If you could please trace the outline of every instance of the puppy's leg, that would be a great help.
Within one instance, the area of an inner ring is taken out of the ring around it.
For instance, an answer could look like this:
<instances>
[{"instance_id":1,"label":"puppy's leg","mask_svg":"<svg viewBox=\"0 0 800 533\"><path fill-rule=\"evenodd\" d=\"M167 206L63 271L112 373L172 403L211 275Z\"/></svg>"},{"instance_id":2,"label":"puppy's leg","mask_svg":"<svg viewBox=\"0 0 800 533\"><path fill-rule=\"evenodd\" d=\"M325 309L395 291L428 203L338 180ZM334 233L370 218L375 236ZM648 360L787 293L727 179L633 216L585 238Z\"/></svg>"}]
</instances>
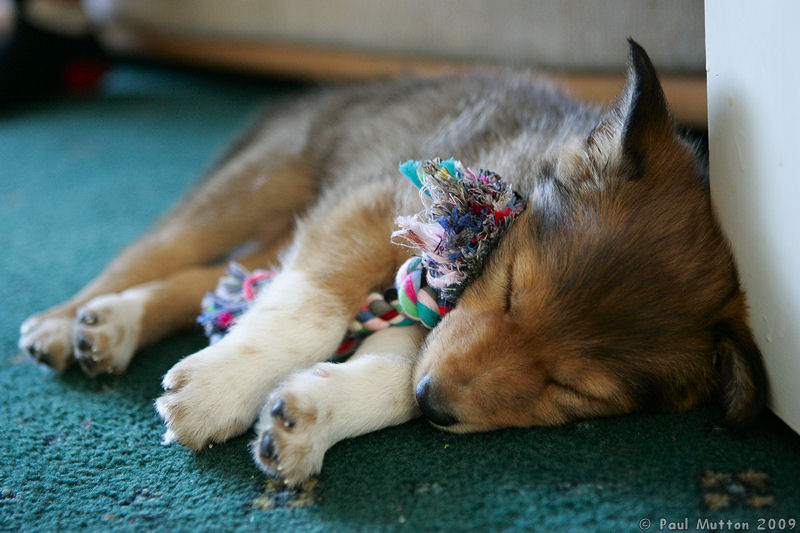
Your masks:
<instances>
[{"instance_id":1,"label":"puppy's leg","mask_svg":"<svg viewBox=\"0 0 800 533\"><path fill-rule=\"evenodd\" d=\"M324 199L298 228L296 240L288 253L284 268L259 296L251 309L240 318L236 326L220 342L182 360L167 373L162 382L166 392L155 404L167 426L166 441L175 440L193 449L199 449L211 441L220 442L245 431L254 421L273 387L293 371L326 359L333 354L368 290L388 284L404 253L389 243L397 192L377 186L368 186L337 197Z\"/></svg>"},{"instance_id":2,"label":"puppy's leg","mask_svg":"<svg viewBox=\"0 0 800 533\"><path fill-rule=\"evenodd\" d=\"M262 411L256 427L257 438L252 444L253 457L260 468L266 472L281 477L290 485L297 485L320 471L325 452L338 441L405 422L419 414L414 397L412 372L425 332L420 326L394 327L374 333L363 342L356 353L347 362L339 364L321 363L292 375L274 391Z\"/></svg>"},{"instance_id":3,"label":"puppy's leg","mask_svg":"<svg viewBox=\"0 0 800 533\"><path fill-rule=\"evenodd\" d=\"M205 292L212 289L224 273L225 265L191 268L164 279L139 285L118 293L105 294L94 298L77 310L78 319L74 324L74 353L81 368L87 375L94 376L102 372L121 373L126 369L134 353L140 348L153 344L171 333L192 327L200 310L200 303ZM277 245L239 260L247 268L265 267L275 264L281 245Z\"/></svg>"},{"instance_id":4,"label":"puppy's leg","mask_svg":"<svg viewBox=\"0 0 800 533\"><path fill-rule=\"evenodd\" d=\"M48 311L31 317L21 325L19 347L37 360L62 371L74 361L73 347L79 340L73 336L77 309L100 295L117 293L140 284L164 278L188 268L207 264L218 259L244 241L255 238L270 243L288 231L297 212L305 207L312 195L314 187L311 171L302 160L264 160L265 155L246 152L220 169L186 199L150 233L121 252L101 274L70 300Z\"/></svg>"}]
</instances>

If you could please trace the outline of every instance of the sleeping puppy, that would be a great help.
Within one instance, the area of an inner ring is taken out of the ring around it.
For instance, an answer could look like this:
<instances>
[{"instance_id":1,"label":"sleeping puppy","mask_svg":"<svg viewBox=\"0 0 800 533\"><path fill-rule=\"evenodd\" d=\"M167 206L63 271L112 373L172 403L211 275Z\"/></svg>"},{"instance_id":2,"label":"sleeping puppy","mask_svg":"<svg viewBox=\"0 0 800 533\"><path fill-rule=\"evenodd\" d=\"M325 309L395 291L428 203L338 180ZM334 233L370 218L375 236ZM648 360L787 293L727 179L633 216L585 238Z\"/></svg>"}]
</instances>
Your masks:
<instances>
[{"instance_id":1,"label":"sleeping puppy","mask_svg":"<svg viewBox=\"0 0 800 533\"><path fill-rule=\"evenodd\" d=\"M124 372L136 350L193 323L202 294L213 287L224 269L218 259L247 243L250 255L239 260L249 268L272 265L278 274L223 340L180 361L162 378L165 392L155 404L167 427L165 438L196 450L243 433L257 420L253 456L262 469L296 485L320 470L325 451L339 440L403 422L423 413L433 424L459 433L515 426L551 425L642 410L684 410L715 397L722 403L727 423L736 428L749 424L765 403L765 377L761 357L747 324L746 306L730 251L714 219L692 147L675 132L656 73L644 50L631 40L627 84L613 108L604 112L573 101L548 83L525 74L485 75L402 80L316 93L270 115L210 175L149 234L123 251L98 278L65 304L24 322L19 345L35 359L61 371L75 361L87 375ZM388 286L409 251L390 242L395 217L419 210L418 191L396 172L397 162L441 156L497 171L527 199L527 206L491 254L483 270L435 329L392 328L370 335L346 363L327 363L369 290Z\"/></svg>"}]
</instances>

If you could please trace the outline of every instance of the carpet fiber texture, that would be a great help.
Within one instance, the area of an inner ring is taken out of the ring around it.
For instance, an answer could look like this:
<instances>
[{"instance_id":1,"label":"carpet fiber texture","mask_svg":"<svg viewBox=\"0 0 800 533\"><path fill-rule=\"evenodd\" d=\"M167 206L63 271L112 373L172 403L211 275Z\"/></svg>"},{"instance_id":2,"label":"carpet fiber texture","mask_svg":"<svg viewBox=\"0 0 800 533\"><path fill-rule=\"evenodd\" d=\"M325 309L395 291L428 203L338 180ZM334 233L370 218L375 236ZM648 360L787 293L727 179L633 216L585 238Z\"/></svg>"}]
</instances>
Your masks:
<instances>
[{"instance_id":1,"label":"carpet fiber texture","mask_svg":"<svg viewBox=\"0 0 800 533\"><path fill-rule=\"evenodd\" d=\"M303 491L291 494L265 479L250 460L247 445L250 434L196 454L175 445L161 446L162 425L153 408L161 377L177 360L205 345L199 331L176 336L139 353L124 376L87 379L75 369L58 376L33 364L16 349L19 324L29 315L67 299L98 272L124 245L143 232L200 176L261 107L295 89L265 83L128 65L111 72L102 93L86 99L51 102L0 115L0 429L0 530L5 531L365 531L384 530L631 531L667 529L670 524L701 530L728 520L757 529L761 518L800 520L800 439L769 413L745 436L735 436L718 426L719 416L712 407L679 414L639 415L588 421L563 427L510 430L470 435L449 435L419 420L338 444L328 452L322 474Z\"/></svg>"}]
</instances>

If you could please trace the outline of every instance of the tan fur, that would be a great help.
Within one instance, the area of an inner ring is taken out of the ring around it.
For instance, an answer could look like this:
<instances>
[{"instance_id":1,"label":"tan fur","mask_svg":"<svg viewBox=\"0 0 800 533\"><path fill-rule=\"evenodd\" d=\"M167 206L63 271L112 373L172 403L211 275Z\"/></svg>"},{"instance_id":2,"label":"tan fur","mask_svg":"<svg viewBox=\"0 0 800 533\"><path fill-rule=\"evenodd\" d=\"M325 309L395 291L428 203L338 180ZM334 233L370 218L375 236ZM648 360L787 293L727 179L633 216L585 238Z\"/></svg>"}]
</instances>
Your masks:
<instances>
[{"instance_id":1,"label":"tan fur","mask_svg":"<svg viewBox=\"0 0 800 533\"><path fill-rule=\"evenodd\" d=\"M393 217L396 209L395 198L398 191L375 185L356 190L346 196L324 199L320 204L325 213L325 222L302 224L296 240L297 249L302 249L293 263L295 267L307 273L314 284L322 290L334 294L344 307L354 314L362 304L366 292L377 287L388 286L392 280L392 273L402 263L404 251L396 247L385 237L393 231ZM328 247L319 246L314 243L329 243Z\"/></svg>"},{"instance_id":2,"label":"tan fur","mask_svg":"<svg viewBox=\"0 0 800 533\"><path fill-rule=\"evenodd\" d=\"M38 360L63 371L78 355L87 374L125 370L133 350L191 324L193 303L216 282L223 256L244 242L256 242L262 251L245 262L268 267L280 247L279 278L222 342L184 359L164 377L165 394L155 403L168 428L166 437L195 449L240 433L252 424L270 391L285 381L283 401L320 410L321 392L313 400L290 387L316 381L290 377L329 356L368 290L387 286L409 251L390 242L395 216L419 211L418 192L396 173L398 161L455 156L469 166L493 169L513 184L528 206L491 255L482 273L463 293L454 310L427 337L411 373L408 359L422 340L405 340L399 380L367 390L375 397L388 393L385 418L355 401L342 406L336 417L298 420L319 445L312 448L267 429L259 437L272 456L253 453L263 468L298 482L319 469L326 446L340 438L407 419L416 411L406 408L415 393L423 414L452 431L475 431L511 426L546 425L634 411L686 409L717 396L731 426L744 427L763 407L766 387L761 357L747 325L746 307L728 245L717 227L692 148L676 133L654 70L643 50L632 42L627 86L613 109L603 111L577 103L548 84L524 74L419 78L328 90L298 100L261 123L155 230L125 250L99 277L67 303L22 324L20 346ZM75 313L93 311L93 301L105 304L109 323L123 333L139 332L136 342L105 348L112 336L85 336L104 325ZM359 430L328 427L365 414L372 418ZM379 344L379 353L366 356L379 370L391 350ZM342 373L364 371L357 363L341 366ZM265 427L272 427L269 403L261 417ZM141 315L133 325L122 319Z\"/></svg>"}]
</instances>

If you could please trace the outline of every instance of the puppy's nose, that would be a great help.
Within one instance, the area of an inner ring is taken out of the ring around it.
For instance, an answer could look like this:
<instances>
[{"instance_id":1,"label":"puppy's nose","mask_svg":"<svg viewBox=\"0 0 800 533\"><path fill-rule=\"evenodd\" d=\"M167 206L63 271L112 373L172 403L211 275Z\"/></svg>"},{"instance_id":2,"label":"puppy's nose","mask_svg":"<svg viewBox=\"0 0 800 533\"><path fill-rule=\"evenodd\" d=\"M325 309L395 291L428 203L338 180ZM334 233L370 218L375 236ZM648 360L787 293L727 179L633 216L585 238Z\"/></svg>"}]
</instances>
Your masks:
<instances>
[{"instance_id":1,"label":"puppy's nose","mask_svg":"<svg viewBox=\"0 0 800 533\"><path fill-rule=\"evenodd\" d=\"M441 426L449 426L456 423L457 419L450 411L437 393L437 390L429 375L425 375L418 383L416 389L416 398L420 409L425 417L435 424Z\"/></svg>"}]
</instances>

